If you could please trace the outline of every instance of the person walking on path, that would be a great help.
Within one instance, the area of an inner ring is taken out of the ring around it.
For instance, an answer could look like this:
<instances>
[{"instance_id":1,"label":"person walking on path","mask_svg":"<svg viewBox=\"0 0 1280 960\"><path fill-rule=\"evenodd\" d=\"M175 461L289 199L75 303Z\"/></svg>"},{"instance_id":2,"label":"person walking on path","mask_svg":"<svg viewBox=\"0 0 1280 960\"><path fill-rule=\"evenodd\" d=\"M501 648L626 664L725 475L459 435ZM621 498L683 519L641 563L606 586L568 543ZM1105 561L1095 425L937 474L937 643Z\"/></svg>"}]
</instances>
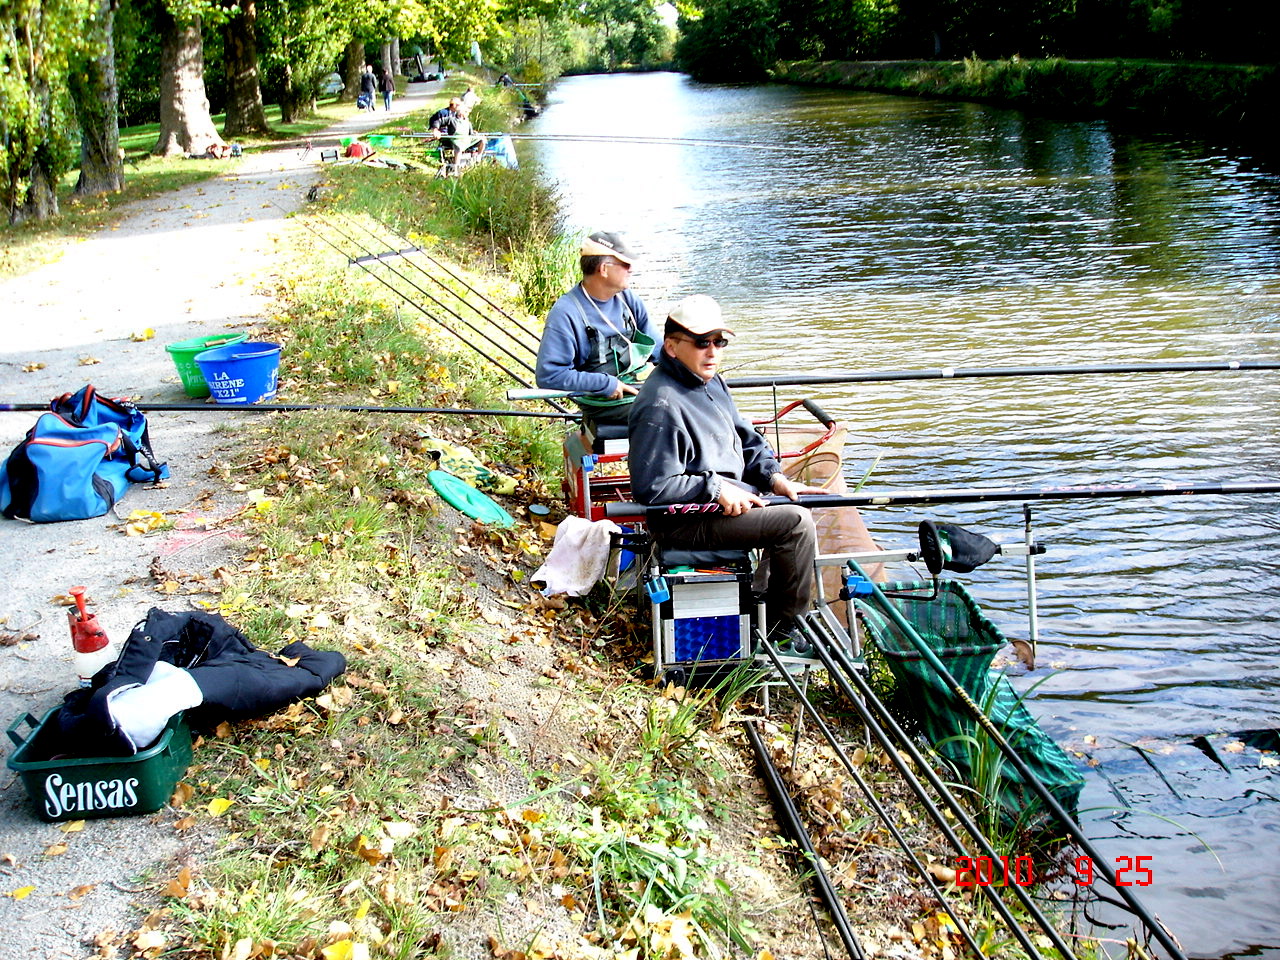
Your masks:
<instances>
[{"instance_id":1,"label":"person walking on path","mask_svg":"<svg viewBox=\"0 0 1280 960\"><path fill-rule=\"evenodd\" d=\"M389 68L383 65L379 71L378 82L379 89L383 96L384 109L390 112L393 95L395 91L395 80Z\"/></svg>"},{"instance_id":2,"label":"person walking on path","mask_svg":"<svg viewBox=\"0 0 1280 960\"><path fill-rule=\"evenodd\" d=\"M360 80L360 93L356 103L359 109L374 110L374 97L376 92L377 82L371 65L365 64L362 70Z\"/></svg>"}]
</instances>

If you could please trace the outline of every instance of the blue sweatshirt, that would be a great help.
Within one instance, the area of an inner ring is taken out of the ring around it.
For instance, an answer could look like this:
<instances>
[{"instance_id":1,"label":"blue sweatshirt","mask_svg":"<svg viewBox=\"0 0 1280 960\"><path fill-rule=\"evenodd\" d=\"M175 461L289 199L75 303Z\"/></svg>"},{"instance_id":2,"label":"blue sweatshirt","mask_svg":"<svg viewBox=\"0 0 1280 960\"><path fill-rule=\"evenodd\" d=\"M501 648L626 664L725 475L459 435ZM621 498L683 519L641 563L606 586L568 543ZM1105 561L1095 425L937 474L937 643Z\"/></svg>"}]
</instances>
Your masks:
<instances>
[{"instance_id":1,"label":"blue sweatshirt","mask_svg":"<svg viewBox=\"0 0 1280 960\"><path fill-rule=\"evenodd\" d=\"M602 338L628 330L624 305L628 308L638 328L658 342L654 356L661 347L661 334L655 331L643 302L631 291L625 290L606 301L596 301L579 285L560 297L549 312L544 327L536 364L535 379L540 388L609 396L619 388L617 377L604 372L588 372L583 369L590 365L590 346L587 333L588 324L595 328ZM604 315L605 320L595 311L597 306Z\"/></svg>"}]
</instances>

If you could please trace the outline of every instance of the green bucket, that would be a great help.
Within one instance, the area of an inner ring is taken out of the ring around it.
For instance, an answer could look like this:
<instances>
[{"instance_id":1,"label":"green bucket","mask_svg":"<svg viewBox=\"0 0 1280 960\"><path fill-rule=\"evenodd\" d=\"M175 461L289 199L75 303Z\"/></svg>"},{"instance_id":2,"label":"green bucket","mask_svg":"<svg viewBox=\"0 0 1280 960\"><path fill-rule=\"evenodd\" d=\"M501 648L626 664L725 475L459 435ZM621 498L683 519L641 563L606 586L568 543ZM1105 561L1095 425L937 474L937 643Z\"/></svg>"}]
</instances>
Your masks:
<instances>
[{"instance_id":1,"label":"green bucket","mask_svg":"<svg viewBox=\"0 0 1280 960\"><path fill-rule=\"evenodd\" d=\"M353 137L340 137L340 143L344 148L349 146L359 138Z\"/></svg>"},{"instance_id":2,"label":"green bucket","mask_svg":"<svg viewBox=\"0 0 1280 960\"><path fill-rule=\"evenodd\" d=\"M16 746L5 764L23 780L37 817L46 822L135 815L153 812L166 804L192 760L192 737L183 713L172 716L156 741L146 748L130 756L88 758L50 757L51 753L67 746L56 734L56 715L61 708L53 707L39 723L30 713L18 716L6 731ZM17 732L24 723L32 729L25 738Z\"/></svg>"},{"instance_id":3,"label":"green bucket","mask_svg":"<svg viewBox=\"0 0 1280 960\"><path fill-rule=\"evenodd\" d=\"M192 398L202 398L210 395L210 390L206 379L194 360L196 355L213 347L243 342L247 337L247 333L240 332L209 335L190 339L167 345L166 349L172 357L182 382L185 393Z\"/></svg>"}]
</instances>

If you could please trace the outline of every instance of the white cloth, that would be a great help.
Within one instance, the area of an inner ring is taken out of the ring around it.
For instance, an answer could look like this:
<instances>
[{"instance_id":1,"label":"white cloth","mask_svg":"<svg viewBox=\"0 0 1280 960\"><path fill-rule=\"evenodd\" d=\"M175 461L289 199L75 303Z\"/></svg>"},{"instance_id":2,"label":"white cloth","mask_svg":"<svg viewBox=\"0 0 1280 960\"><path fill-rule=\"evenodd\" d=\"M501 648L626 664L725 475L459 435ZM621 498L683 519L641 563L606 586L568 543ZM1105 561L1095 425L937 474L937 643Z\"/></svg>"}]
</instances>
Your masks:
<instances>
[{"instance_id":1,"label":"white cloth","mask_svg":"<svg viewBox=\"0 0 1280 960\"><path fill-rule=\"evenodd\" d=\"M146 684L132 684L113 691L108 696L108 710L118 729L128 737L136 751L144 749L156 740L174 714L199 705L203 702L203 695L189 672L164 661L157 661Z\"/></svg>"},{"instance_id":2,"label":"white cloth","mask_svg":"<svg viewBox=\"0 0 1280 960\"><path fill-rule=\"evenodd\" d=\"M611 533L621 533L621 527L609 520L590 521L576 516L568 516L558 526L551 551L542 565L532 576L532 581L545 583L542 593L548 596L560 593L576 596L585 595L603 577L608 559Z\"/></svg>"}]
</instances>

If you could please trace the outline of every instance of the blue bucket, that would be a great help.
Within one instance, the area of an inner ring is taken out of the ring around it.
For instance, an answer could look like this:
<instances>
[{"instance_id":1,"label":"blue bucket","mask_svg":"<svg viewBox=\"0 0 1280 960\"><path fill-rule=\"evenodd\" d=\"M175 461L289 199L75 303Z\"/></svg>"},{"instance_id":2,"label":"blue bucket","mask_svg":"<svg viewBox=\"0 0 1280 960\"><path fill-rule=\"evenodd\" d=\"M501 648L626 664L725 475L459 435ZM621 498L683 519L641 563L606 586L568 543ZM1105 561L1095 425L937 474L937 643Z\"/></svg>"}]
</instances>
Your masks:
<instances>
[{"instance_id":1,"label":"blue bucket","mask_svg":"<svg viewBox=\"0 0 1280 960\"><path fill-rule=\"evenodd\" d=\"M214 400L221 404L247 405L273 400L276 395L281 348L279 344L247 341L218 347L196 354L195 361L204 376Z\"/></svg>"}]
</instances>

